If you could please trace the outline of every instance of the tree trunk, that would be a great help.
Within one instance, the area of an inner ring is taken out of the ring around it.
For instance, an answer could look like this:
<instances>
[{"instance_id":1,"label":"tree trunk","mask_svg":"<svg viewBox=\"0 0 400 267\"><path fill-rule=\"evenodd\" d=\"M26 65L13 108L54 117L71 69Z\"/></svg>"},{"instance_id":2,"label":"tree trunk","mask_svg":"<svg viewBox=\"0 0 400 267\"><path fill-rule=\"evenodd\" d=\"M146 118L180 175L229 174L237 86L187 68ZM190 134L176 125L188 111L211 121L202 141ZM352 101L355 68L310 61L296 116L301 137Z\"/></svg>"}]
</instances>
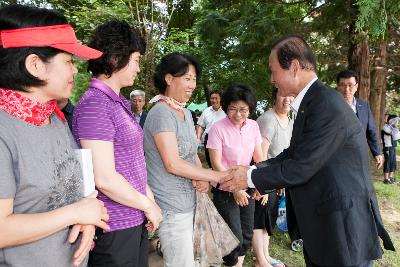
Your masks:
<instances>
[{"instance_id":1,"label":"tree trunk","mask_svg":"<svg viewBox=\"0 0 400 267\"><path fill-rule=\"evenodd\" d=\"M211 106L210 99L210 92L208 83L208 79L207 79L204 74L203 85L204 95L206 99L208 107L209 106Z\"/></svg>"},{"instance_id":2,"label":"tree trunk","mask_svg":"<svg viewBox=\"0 0 400 267\"><path fill-rule=\"evenodd\" d=\"M387 40L383 40L378 43L376 51L373 60L372 64L371 77L371 83L370 98L369 96L371 110L376 121L377 130L381 128L383 121L385 106L384 108L385 100L384 102L387 80L386 82L387 68L386 60L387 58Z\"/></svg>"},{"instance_id":3,"label":"tree trunk","mask_svg":"<svg viewBox=\"0 0 400 267\"><path fill-rule=\"evenodd\" d=\"M365 33L358 33L350 32L350 43L348 57L348 68L354 71L358 74L359 78L358 85L358 97L368 102L370 90L370 80L369 51L368 38Z\"/></svg>"}]
</instances>

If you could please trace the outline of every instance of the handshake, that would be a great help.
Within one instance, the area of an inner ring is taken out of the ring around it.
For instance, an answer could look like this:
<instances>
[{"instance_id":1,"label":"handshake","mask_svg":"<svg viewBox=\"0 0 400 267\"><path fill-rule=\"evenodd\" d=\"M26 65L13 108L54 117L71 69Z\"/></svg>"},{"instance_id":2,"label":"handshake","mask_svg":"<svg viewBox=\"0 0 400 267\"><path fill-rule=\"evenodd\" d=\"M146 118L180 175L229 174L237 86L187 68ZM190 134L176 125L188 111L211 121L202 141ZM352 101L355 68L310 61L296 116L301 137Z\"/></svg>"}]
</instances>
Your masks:
<instances>
[{"instance_id":1,"label":"handshake","mask_svg":"<svg viewBox=\"0 0 400 267\"><path fill-rule=\"evenodd\" d=\"M217 181L215 182L219 183L219 188L226 191L236 192L240 190L244 190L248 188L249 187L247 179L247 173L250 168L249 167L239 166L235 166L230 169L221 173L221 176L217 177Z\"/></svg>"}]
</instances>

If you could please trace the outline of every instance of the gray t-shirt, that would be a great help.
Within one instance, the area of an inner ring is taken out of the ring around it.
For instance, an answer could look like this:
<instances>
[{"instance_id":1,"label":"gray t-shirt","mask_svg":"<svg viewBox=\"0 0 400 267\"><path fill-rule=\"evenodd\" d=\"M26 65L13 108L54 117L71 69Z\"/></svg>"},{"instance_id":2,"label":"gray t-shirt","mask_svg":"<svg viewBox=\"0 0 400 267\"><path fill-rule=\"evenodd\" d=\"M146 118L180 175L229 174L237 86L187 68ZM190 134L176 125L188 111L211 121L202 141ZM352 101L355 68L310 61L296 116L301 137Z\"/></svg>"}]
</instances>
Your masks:
<instances>
[{"instance_id":1,"label":"gray t-shirt","mask_svg":"<svg viewBox=\"0 0 400 267\"><path fill-rule=\"evenodd\" d=\"M269 110L263 113L257 120L260 130L262 137L266 138L270 143L268 151L268 159L273 158L280 154L283 150L289 147L292 133L293 125L293 120L290 120L288 126L285 127L280 124L273 109L269 109Z\"/></svg>"},{"instance_id":2,"label":"gray t-shirt","mask_svg":"<svg viewBox=\"0 0 400 267\"><path fill-rule=\"evenodd\" d=\"M196 163L197 148L196 139L193 121L191 114L188 110L184 109L185 121L181 120L174 111L167 107L163 102L158 102L149 112L144 127L144 148L146 156L146 160L148 177L148 182L155 196L155 200L162 210L167 211L172 211L178 213L186 213L194 210L195 206L195 191L190 180L167 172L164 166L160 155L153 138L157 133L164 132L175 132L177 141L180 158L195 165Z\"/></svg>"},{"instance_id":3,"label":"gray t-shirt","mask_svg":"<svg viewBox=\"0 0 400 267\"><path fill-rule=\"evenodd\" d=\"M82 197L83 187L83 180L79 163L74 154L73 149L77 147L68 128L67 123L62 122L57 116L53 114L49 125L39 127L26 123L0 110L0 199L14 199L13 208L15 214L40 213L53 210L75 202ZM67 240L70 228L65 228L55 233L38 241L21 245L0 249L0 267L24 267L28 266L37 267L72 267L72 257L79 244L79 240L73 245L69 244ZM86 266L86 260L80 266Z\"/></svg>"}]
</instances>

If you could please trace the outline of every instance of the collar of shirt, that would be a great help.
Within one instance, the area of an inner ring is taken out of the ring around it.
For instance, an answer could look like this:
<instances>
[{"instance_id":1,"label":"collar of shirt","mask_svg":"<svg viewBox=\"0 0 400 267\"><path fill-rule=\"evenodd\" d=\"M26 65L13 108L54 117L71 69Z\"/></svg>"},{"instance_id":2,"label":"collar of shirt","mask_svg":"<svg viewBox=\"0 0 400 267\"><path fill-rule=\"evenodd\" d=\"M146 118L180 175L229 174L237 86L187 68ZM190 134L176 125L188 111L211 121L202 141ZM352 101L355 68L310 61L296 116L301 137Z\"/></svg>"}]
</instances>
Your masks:
<instances>
[{"instance_id":1,"label":"collar of shirt","mask_svg":"<svg viewBox=\"0 0 400 267\"><path fill-rule=\"evenodd\" d=\"M237 129L236 125L234 124L228 116L227 115L225 119L228 120L231 126ZM247 125L247 122L248 118L245 118L247 119L243 122L241 127L243 127ZM242 129L238 129L239 131Z\"/></svg>"},{"instance_id":2,"label":"collar of shirt","mask_svg":"<svg viewBox=\"0 0 400 267\"><path fill-rule=\"evenodd\" d=\"M292 110L296 113L297 113L301 103L304 97L308 90L311 86L318 78L317 77L313 79L300 91L300 92L295 98L292 103L291 106Z\"/></svg>"},{"instance_id":3,"label":"collar of shirt","mask_svg":"<svg viewBox=\"0 0 400 267\"><path fill-rule=\"evenodd\" d=\"M119 102L123 103L122 99L116 94L114 90L105 83L102 81L95 78L92 78L88 87L95 88L101 91L115 102Z\"/></svg>"},{"instance_id":4,"label":"collar of shirt","mask_svg":"<svg viewBox=\"0 0 400 267\"><path fill-rule=\"evenodd\" d=\"M353 100L351 106L352 110L356 113L357 113L357 107L356 109L357 102L356 104L356 99L353 95Z\"/></svg>"},{"instance_id":5,"label":"collar of shirt","mask_svg":"<svg viewBox=\"0 0 400 267\"><path fill-rule=\"evenodd\" d=\"M139 115L135 115L137 114L133 112L134 117L139 118L142 116L143 110L142 113L141 111Z\"/></svg>"},{"instance_id":6,"label":"collar of shirt","mask_svg":"<svg viewBox=\"0 0 400 267\"><path fill-rule=\"evenodd\" d=\"M218 110L216 110L211 106L210 105L210 110L213 112L220 112L222 109L220 106Z\"/></svg>"},{"instance_id":7,"label":"collar of shirt","mask_svg":"<svg viewBox=\"0 0 400 267\"><path fill-rule=\"evenodd\" d=\"M121 94L120 96L116 94L114 90L101 80L94 78L92 78L89 85L89 88L94 88L99 90L115 102L117 102L121 103L122 106L131 113L131 110L130 101L126 100L126 98L124 102L124 98Z\"/></svg>"}]
</instances>

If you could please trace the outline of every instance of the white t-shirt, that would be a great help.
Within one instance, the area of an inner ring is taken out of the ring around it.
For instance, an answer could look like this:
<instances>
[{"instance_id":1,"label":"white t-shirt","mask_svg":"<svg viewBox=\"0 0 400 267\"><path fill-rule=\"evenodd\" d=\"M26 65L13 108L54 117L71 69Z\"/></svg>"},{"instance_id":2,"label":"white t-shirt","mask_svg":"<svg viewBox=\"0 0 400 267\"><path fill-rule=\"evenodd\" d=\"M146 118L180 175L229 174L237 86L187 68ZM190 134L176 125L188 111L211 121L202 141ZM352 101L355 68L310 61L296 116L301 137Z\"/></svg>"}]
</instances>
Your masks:
<instances>
[{"instance_id":1,"label":"white t-shirt","mask_svg":"<svg viewBox=\"0 0 400 267\"><path fill-rule=\"evenodd\" d=\"M205 136L209 131L215 122L216 122L226 117L226 113L225 113L220 106L219 110L215 111L211 105L210 107L206 108L201 115L197 123L199 125L205 129L201 137L201 141L204 142L204 138Z\"/></svg>"},{"instance_id":2,"label":"white t-shirt","mask_svg":"<svg viewBox=\"0 0 400 267\"><path fill-rule=\"evenodd\" d=\"M257 120L260 130L262 137L266 138L270 143L268 151L268 159L276 157L278 155L285 149L290 146L290 141L293 128L293 121L289 119L289 124L286 126L281 125L273 109L269 109L269 110L263 113Z\"/></svg>"}]
</instances>

